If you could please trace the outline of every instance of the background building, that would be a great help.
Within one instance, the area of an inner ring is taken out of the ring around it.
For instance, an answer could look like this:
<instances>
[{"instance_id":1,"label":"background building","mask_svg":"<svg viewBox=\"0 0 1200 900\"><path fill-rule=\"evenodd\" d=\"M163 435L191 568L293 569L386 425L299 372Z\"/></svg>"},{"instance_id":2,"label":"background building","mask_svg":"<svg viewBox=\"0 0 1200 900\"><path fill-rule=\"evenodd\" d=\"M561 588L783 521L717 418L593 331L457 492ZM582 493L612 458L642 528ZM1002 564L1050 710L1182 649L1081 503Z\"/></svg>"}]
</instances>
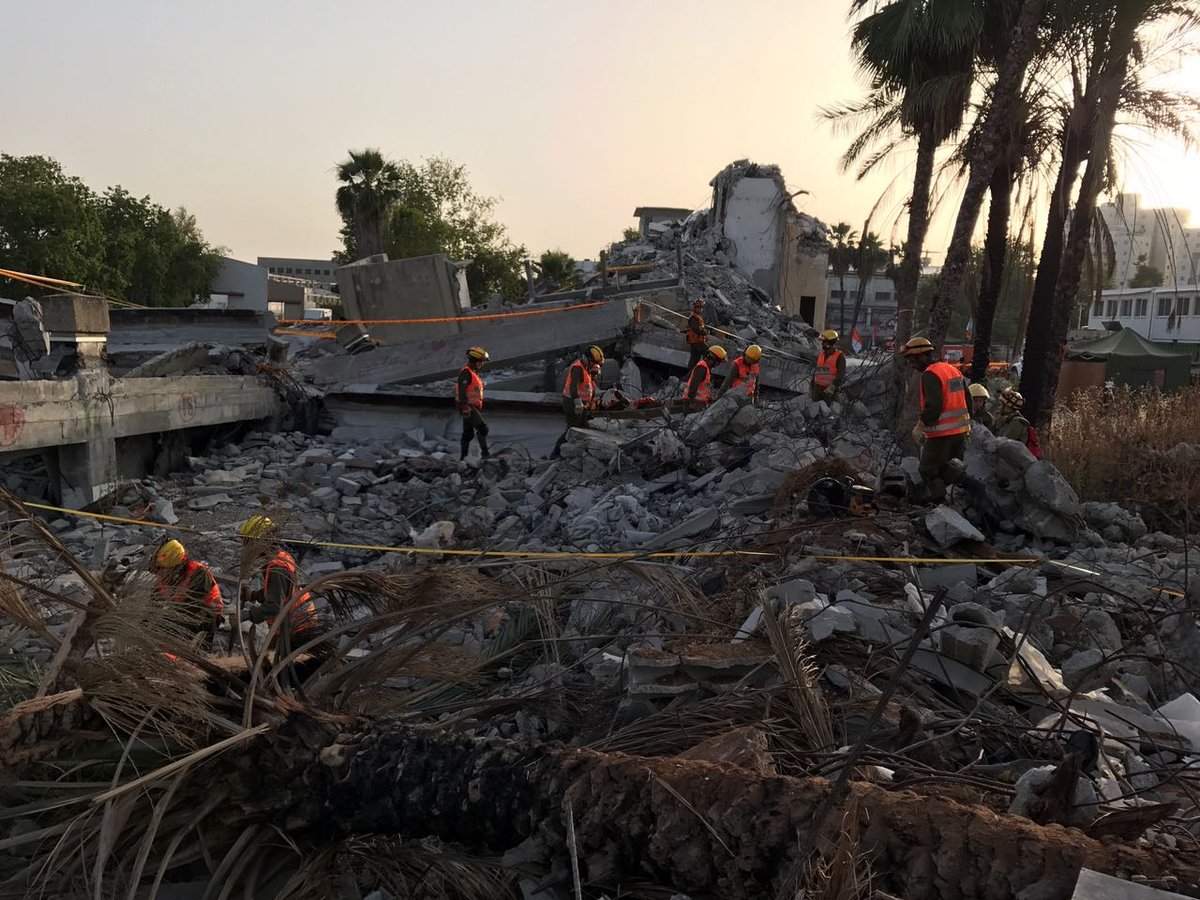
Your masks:
<instances>
[{"instance_id":1,"label":"background building","mask_svg":"<svg viewBox=\"0 0 1200 900\"><path fill-rule=\"evenodd\" d=\"M1137 273L1139 261L1160 271L1163 275L1162 286L1175 288L1196 285L1200 271L1200 228L1189 227L1189 212L1183 209L1145 207L1138 194L1121 194L1113 201L1097 207L1111 237L1114 255L1111 286L1116 289L1130 288Z\"/></svg>"},{"instance_id":2,"label":"background building","mask_svg":"<svg viewBox=\"0 0 1200 900\"><path fill-rule=\"evenodd\" d=\"M1114 290L1104 291L1100 300L1092 302L1087 328L1099 330L1129 329L1160 346L1171 346L1177 349L1192 351L1193 359L1200 359L1200 289L1193 287L1189 289L1154 288Z\"/></svg>"},{"instance_id":3,"label":"background building","mask_svg":"<svg viewBox=\"0 0 1200 900\"><path fill-rule=\"evenodd\" d=\"M268 271L264 267L227 257L222 257L221 265L210 291L210 304L220 308L235 309L249 309L264 312L268 309Z\"/></svg>"},{"instance_id":4,"label":"background building","mask_svg":"<svg viewBox=\"0 0 1200 900\"><path fill-rule=\"evenodd\" d=\"M875 335L881 341L893 338L895 333L898 297L894 282L885 276L878 274L869 280L859 317L858 332L868 346ZM838 329L841 322L842 282L845 286L845 329L850 330L854 305L857 299L859 287L859 279L857 273L849 272L843 280L830 273L827 278L829 300L825 319L826 327Z\"/></svg>"},{"instance_id":5,"label":"background building","mask_svg":"<svg viewBox=\"0 0 1200 900\"><path fill-rule=\"evenodd\" d=\"M267 269L268 274L289 277L304 280L326 290L333 290L337 282L335 271L340 264L328 259L314 259L259 257L257 261L258 265Z\"/></svg>"}]
</instances>

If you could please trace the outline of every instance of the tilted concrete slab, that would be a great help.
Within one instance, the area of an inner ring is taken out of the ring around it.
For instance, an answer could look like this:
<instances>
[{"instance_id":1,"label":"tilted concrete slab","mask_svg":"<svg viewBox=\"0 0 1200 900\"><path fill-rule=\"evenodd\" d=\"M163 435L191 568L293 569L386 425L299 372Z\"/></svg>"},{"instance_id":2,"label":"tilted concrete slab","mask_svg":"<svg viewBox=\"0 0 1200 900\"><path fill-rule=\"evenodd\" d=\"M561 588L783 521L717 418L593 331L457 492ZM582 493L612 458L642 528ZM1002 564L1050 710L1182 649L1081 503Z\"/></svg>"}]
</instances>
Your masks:
<instances>
[{"instance_id":1,"label":"tilted concrete slab","mask_svg":"<svg viewBox=\"0 0 1200 900\"><path fill-rule=\"evenodd\" d=\"M276 325L273 314L247 310L174 309L112 309L110 313L110 331L108 337L108 354L119 366L130 368L160 353L178 348L190 342L256 348L267 346L271 342L270 330Z\"/></svg>"},{"instance_id":2,"label":"tilted concrete slab","mask_svg":"<svg viewBox=\"0 0 1200 900\"><path fill-rule=\"evenodd\" d=\"M92 376L66 380L0 383L0 453L90 442L101 431L114 438L265 418L277 413L279 401L274 391L250 376L182 376L166 378L112 379Z\"/></svg>"},{"instance_id":3,"label":"tilted concrete slab","mask_svg":"<svg viewBox=\"0 0 1200 900\"><path fill-rule=\"evenodd\" d=\"M542 315L487 320L461 334L397 344L354 356L333 356L315 360L308 369L316 383L327 385L372 383L382 385L414 383L452 377L462 368L468 347L480 345L489 351L493 365L507 365L554 355L570 348L594 343L609 344L616 340L633 319L637 301L632 298L610 301L603 305Z\"/></svg>"}]
</instances>

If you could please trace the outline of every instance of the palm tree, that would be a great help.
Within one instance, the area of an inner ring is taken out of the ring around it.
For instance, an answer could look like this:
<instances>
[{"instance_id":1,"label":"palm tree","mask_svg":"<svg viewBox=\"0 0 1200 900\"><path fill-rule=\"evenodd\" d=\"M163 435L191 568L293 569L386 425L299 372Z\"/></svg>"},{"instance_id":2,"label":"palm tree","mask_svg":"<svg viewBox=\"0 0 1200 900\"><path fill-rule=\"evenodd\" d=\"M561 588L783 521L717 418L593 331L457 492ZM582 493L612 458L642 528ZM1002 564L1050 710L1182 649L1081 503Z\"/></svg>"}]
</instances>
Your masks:
<instances>
[{"instance_id":1,"label":"palm tree","mask_svg":"<svg viewBox=\"0 0 1200 900\"><path fill-rule=\"evenodd\" d=\"M938 347L943 342L955 299L960 295L962 283L971 254L971 243L984 197L987 193L1006 143L1006 132L1022 95L1022 87L1029 64L1037 48L1038 29L1042 21L1047 0L1020 0L1019 13L1011 30L1005 30L1003 50L995 81L991 88L991 99L978 130L978 141L970 154L967 180L951 240L930 310L929 338Z\"/></svg>"},{"instance_id":2,"label":"palm tree","mask_svg":"<svg viewBox=\"0 0 1200 900\"><path fill-rule=\"evenodd\" d=\"M1150 131L1166 131L1192 141L1189 119L1200 105L1193 96L1148 88L1144 82L1154 73L1145 60L1154 58L1146 36L1156 32L1166 46L1200 24L1200 10L1192 0L1129 0L1113 6L1098 0L1078 0L1066 5L1064 31L1074 39L1079 58L1087 64L1075 66L1087 75L1085 84L1076 75L1070 117L1072 144L1064 144L1064 157L1052 204L1033 294L1024 355L1021 389L1026 398L1026 416L1048 424L1055 396L1068 327L1089 250L1095 242L1091 235L1098 195L1113 178L1113 132L1119 110ZM1069 201L1081 163L1087 163L1074 205Z\"/></svg>"},{"instance_id":3,"label":"palm tree","mask_svg":"<svg viewBox=\"0 0 1200 900\"><path fill-rule=\"evenodd\" d=\"M852 16L871 9L854 27L851 44L872 87L865 101L824 110L825 117L849 125L865 123L842 159L846 169L861 161L858 177L864 176L906 139L915 136L917 143L912 192L909 199L907 236L897 278L897 342L906 340L911 330L924 243L929 223L931 190L936 149L960 129L968 104L977 51L989 4L983 0L851 0ZM884 145L863 160L866 150L882 141Z\"/></svg>"},{"instance_id":4,"label":"palm tree","mask_svg":"<svg viewBox=\"0 0 1200 900\"><path fill-rule=\"evenodd\" d=\"M359 151L349 151L349 158L337 166L337 178L341 184L336 193L336 203L338 211L346 225L348 255L355 260L382 252L393 209L402 196L402 181L400 169L395 163L386 159L378 149L369 148Z\"/></svg>"},{"instance_id":5,"label":"palm tree","mask_svg":"<svg viewBox=\"0 0 1200 900\"><path fill-rule=\"evenodd\" d=\"M845 277L853 265L857 234L848 223L842 222L830 228L830 237L832 245L829 252L829 265L839 284L839 329L845 331L845 302L846 296Z\"/></svg>"},{"instance_id":6,"label":"palm tree","mask_svg":"<svg viewBox=\"0 0 1200 900\"><path fill-rule=\"evenodd\" d=\"M878 235L868 230L858 243L855 254L855 267L859 284L851 320L850 333L856 328L859 319L869 283L877 273L885 269L889 262L889 253L883 246ZM850 334L843 334L843 342L849 345Z\"/></svg>"}]
</instances>

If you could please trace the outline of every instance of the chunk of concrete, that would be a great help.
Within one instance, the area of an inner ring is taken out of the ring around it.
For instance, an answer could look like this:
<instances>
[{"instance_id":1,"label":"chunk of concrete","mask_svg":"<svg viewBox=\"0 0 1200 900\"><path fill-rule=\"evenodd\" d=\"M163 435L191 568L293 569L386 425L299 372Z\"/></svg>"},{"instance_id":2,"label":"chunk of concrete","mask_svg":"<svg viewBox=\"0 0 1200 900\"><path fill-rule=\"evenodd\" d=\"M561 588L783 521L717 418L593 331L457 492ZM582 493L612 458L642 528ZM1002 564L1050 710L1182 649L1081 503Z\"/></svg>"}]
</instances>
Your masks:
<instances>
[{"instance_id":1,"label":"chunk of concrete","mask_svg":"<svg viewBox=\"0 0 1200 900\"><path fill-rule=\"evenodd\" d=\"M1079 874L1071 900L1186 900L1185 895L1124 880L1082 867Z\"/></svg>"},{"instance_id":2,"label":"chunk of concrete","mask_svg":"<svg viewBox=\"0 0 1200 900\"><path fill-rule=\"evenodd\" d=\"M941 549L946 549L963 540L984 541L984 535L960 514L947 506L942 505L929 512L925 518L925 525L931 536Z\"/></svg>"},{"instance_id":3,"label":"chunk of concrete","mask_svg":"<svg viewBox=\"0 0 1200 900\"><path fill-rule=\"evenodd\" d=\"M1111 665L1105 665L1105 652L1099 649L1088 649L1075 654L1063 662L1061 669L1063 680L1070 690L1086 692L1098 689L1104 686L1111 676Z\"/></svg>"},{"instance_id":4,"label":"chunk of concrete","mask_svg":"<svg viewBox=\"0 0 1200 900\"><path fill-rule=\"evenodd\" d=\"M941 653L979 672L984 672L992 665L1000 639L999 623L992 611L976 603L961 603L949 609L950 622L936 633L935 638Z\"/></svg>"},{"instance_id":5,"label":"chunk of concrete","mask_svg":"<svg viewBox=\"0 0 1200 900\"><path fill-rule=\"evenodd\" d=\"M650 549L657 549L674 546L680 542L700 534L711 528L718 522L719 512L713 508L707 508L695 513L674 527L663 532L648 544Z\"/></svg>"}]
</instances>

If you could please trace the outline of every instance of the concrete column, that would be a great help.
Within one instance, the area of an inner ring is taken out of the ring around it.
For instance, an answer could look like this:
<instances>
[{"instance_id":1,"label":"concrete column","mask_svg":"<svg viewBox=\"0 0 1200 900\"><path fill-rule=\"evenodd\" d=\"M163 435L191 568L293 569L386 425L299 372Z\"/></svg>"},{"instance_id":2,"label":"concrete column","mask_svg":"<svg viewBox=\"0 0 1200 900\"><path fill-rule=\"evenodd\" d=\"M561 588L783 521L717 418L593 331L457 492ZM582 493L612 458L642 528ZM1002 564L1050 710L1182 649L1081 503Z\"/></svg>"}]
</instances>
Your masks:
<instances>
[{"instance_id":1,"label":"concrete column","mask_svg":"<svg viewBox=\"0 0 1200 900\"><path fill-rule=\"evenodd\" d=\"M89 505L114 489L119 481L115 442L110 436L106 439L97 439L85 444L71 444L58 447L58 465L63 507L75 509Z\"/></svg>"}]
</instances>

